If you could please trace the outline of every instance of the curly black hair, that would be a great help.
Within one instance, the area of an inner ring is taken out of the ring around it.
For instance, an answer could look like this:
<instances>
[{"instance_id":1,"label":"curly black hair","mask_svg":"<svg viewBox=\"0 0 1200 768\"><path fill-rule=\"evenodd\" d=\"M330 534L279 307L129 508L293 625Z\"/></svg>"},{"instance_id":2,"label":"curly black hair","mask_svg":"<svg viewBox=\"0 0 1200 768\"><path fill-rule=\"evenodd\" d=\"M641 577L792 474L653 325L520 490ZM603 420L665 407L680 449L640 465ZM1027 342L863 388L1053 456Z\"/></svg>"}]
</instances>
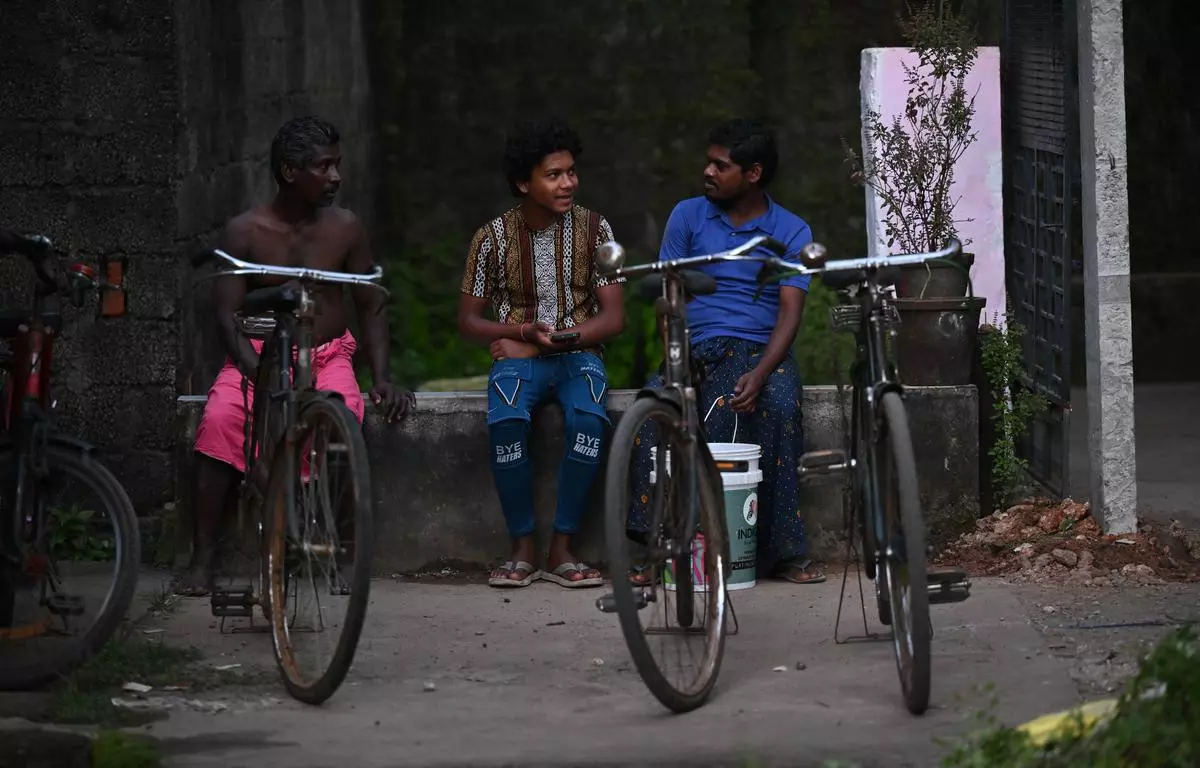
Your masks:
<instances>
[{"instance_id":1,"label":"curly black hair","mask_svg":"<svg viewBox=\"0 0 1200 768\"><path fill-rule=\"evenodd\" d=\"M284 163L298 169L306 167L314 157L314 148L331 146L339 143L340 137L338 130L330 123L316 116L309 115L291 119L280 127L271 144L270 155L271 168L276 182L280 185L287 183L281 174Z\"/></svg>"},{"instance_id":2,"label":"curly black hair","mask_svg":"<svg viewBox=\"0 0 1200 768\"><path fill-rule=\"evenodd\" d=\"M506 141L503 159L504 174L512 194L517 197L523 196L517 184L530 181L533 169L539 165L547 155L562 151L570 152L576 159L583 153L583 147L578 134L559 118L547 117L521 123L510 132Z\"/></svg>"},{"instance_id":3,"label":"curly black hair","mask_svg":"<svg viewBox=\"0 0 1200 768\"><path fill-rule=\"evenodd\" d=\"M736 117L713 128L709 135L708 144L728 148L731 160L745 170L757 163L761 165L762 171L758 186L765 189L774 177L778 166L778 154L774 137L771 131L760 121Z\"/></svg>"}]
</instances>

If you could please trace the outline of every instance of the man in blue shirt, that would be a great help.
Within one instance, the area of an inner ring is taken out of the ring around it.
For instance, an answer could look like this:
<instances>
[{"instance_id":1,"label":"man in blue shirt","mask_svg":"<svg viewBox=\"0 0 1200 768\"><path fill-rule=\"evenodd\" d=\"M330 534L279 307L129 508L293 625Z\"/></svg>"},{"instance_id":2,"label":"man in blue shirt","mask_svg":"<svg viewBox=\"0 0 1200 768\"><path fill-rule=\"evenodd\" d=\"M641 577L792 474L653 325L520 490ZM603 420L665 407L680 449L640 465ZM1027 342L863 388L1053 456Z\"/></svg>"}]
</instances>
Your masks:
<instances>
[{"instance_id":1,"label":"man in blue shirt","mask_svg":"<svg viewBox=\"0 0 1200 768\"><path fill-rule=\"evenodd\" d=\"M736 423L737 441L760 444L763 479L759 487L757 532L759 573L801 583L823 582L826 576L810 570L803 517L798 507L797 463L803 448L800 402L801 382L792 351L810 280L809 276L793 277L767 286L756 300L758 262L744 261L703 266L717 280L717 292L690 300L687 307L694 365L702 371L703 381L699 403L709 442L732 442ZM735 118L714 128L708 137L703 196L682 200L670 214L659 256L660 261L728 250L758 235L768 235L788 245L787 259L797 261L802 248L814 239L807 223L778 204L765 191L775 175L779 159L773 135L758 122ZM648 527L646 508L652 439L640 440L628 528L631 538L642 540ZM650 572L640 567L628 576L636 583L644 583Z\"/></svg>"}]
</instances>

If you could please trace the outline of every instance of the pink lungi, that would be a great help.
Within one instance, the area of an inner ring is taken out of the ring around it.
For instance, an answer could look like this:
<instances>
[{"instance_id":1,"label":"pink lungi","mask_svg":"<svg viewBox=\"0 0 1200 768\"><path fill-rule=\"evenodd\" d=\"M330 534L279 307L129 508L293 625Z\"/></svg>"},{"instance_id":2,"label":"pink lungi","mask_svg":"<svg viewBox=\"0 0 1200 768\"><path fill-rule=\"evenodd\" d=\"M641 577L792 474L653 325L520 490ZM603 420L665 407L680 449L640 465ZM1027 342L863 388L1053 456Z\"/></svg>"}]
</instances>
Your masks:
<instances>
[{"instance_id":1,"label":"pink lungi","mask_svg":"<svg viewBox=\"0 0 1200 768\"><path fill-rule=\"evenodd\" d=\"M246 416L241 388L243 377L233 360L228 358L209 391L203 415L197 429L194 449L198 452L233 466L240 472L245 472L244 449L244 427ZM347 328L343 335L314 349L312 369L316 389L338 392L361 425L364 417L364 401L353 369L352 358L357 347L355 339ZM252 382L247 390L247 405L253 409L254 387ZM257 353L261 353L264 341L251 338L251 343Z\"/></svg>"}]
</instances>

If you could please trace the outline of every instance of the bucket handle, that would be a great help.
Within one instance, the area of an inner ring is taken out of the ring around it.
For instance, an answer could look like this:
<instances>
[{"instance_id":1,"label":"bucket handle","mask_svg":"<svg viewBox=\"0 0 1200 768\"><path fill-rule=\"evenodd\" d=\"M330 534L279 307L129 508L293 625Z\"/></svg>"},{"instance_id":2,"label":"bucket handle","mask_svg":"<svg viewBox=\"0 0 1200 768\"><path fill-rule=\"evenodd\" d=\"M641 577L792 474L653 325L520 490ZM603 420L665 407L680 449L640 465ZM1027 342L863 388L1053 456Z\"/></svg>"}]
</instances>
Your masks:
<instances>
[{"instance_id":1,"label":"bucket handle","mask_svg":"<svg viewBox=\"0 0 1200 768\"><path fill-rule=\"evenodd\" d=\"M723 395L717 397L710 406L703 420L706 423L710 415L717 405L728 398L734 398L733 394ZM734 411L734 425L733 436L731 442L735 443L737 442L736 438L738 426L738 415L736 411Z\"/></svg>"}]
</instances>

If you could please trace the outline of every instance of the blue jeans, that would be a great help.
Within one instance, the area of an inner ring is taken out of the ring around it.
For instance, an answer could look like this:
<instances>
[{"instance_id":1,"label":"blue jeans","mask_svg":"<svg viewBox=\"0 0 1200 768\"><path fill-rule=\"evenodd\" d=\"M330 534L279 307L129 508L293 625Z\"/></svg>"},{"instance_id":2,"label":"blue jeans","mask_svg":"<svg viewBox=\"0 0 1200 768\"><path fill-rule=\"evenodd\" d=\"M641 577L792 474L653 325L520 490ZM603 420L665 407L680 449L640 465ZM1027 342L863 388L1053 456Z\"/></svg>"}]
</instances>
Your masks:
<instances>
[{"instance_id":1,"label":"blue jeans","mask_svg":"<svg viewBox=\"0 0 1200 768\"><path fill-rule=\"evenodd\" d=\"M577 533L590 489L600 464L606 427L610 422L606 408L608 380L603 361L591 352L577 352L522 359L505 359L494 362L488 380L488 422L492 448L492 471L510 536L515 539L532 535L535 528L533 501L533 465L529 455L530 424L534 407L553 397L560 403L564 418L564 455L560 464L557 506L553 530L564 535Z\"/></svg>"},{"instance_id":2,"label":"blue jeans","mask_svg":"<svg viewBox=\"0 0 1200 768\"><path fill-rule=\"evenodd\" d=\"M791 353L772 371L758 396L756 411L736 415L728 406L728 399L714 407L714 402L722 395L731 396L738 379L757 365L766 345L729 337L716 337L697 344L692 349L694 364L701 366L705 374L698 401L700 419L705 419L705 431L708 442L728 442L734 438L735 418L737 442L755 443L761 446L760 466L764 477L759 487L758 546L758 571L761 576L768 576L786 563L803 559L807 549L805 521L798 504L799 484L796 468L803 449L803 434L801 416L801 379ZM635 456L636 464L627 529L634 534L645 534L649 526L647 508L650 470L654 469L648 449L657 442L653 423L643 426ZM661 386L660 376L654 376L647 386Z\"/></svg>"}]
</instances>

